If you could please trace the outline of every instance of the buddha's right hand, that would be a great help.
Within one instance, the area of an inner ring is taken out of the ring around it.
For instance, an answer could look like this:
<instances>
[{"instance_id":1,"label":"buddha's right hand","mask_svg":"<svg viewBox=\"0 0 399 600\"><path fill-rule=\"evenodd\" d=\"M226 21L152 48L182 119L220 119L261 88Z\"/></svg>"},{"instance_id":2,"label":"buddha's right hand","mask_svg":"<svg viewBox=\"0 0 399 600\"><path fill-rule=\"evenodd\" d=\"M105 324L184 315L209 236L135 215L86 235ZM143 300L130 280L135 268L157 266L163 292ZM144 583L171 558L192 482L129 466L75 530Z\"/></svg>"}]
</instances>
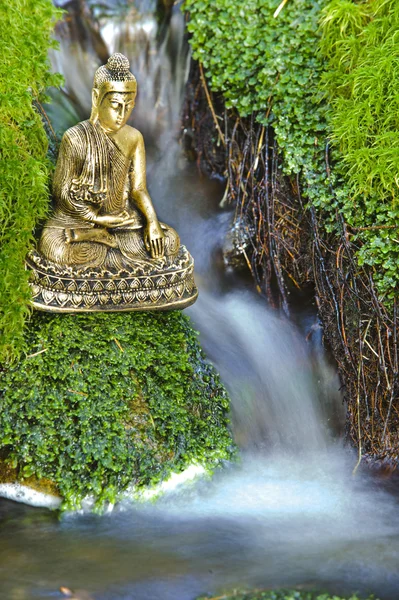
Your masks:
<instances>
[{"instance_id":1,"label":"buddha's right hand","mask_svg":"<svg viewBox=\"0 0 399 600\"><path fill-rule=\"evenodd\" d=\"M161 258L164 256L165 248L165 236L159 224L158 220L152 220L148 222L144 232L144 243L147 250L151 255L152 258Z\"/></svg>"}]
</instances>

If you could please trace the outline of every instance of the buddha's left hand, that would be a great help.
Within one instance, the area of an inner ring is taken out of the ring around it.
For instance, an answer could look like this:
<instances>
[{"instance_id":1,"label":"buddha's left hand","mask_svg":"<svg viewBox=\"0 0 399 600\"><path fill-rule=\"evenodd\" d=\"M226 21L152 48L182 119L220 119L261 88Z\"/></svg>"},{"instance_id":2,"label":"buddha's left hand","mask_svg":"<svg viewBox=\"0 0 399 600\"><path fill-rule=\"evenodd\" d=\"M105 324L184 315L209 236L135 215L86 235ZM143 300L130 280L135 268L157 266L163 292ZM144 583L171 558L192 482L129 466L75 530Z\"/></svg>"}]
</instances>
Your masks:
<instances>
[{"instance_id":1,"label":"buddha's left hand","mask_svg":"<svg viewBox=\"0 0 399 600\"><path fill-rule=\"evenodd\" d=\"M150 252L152 258L161 258L164 256L165 244L165 236L158 222L159 221L149 221L145 229L144 236L144 243L146 248L148 252Z\"/></svg>"}]
</instances>

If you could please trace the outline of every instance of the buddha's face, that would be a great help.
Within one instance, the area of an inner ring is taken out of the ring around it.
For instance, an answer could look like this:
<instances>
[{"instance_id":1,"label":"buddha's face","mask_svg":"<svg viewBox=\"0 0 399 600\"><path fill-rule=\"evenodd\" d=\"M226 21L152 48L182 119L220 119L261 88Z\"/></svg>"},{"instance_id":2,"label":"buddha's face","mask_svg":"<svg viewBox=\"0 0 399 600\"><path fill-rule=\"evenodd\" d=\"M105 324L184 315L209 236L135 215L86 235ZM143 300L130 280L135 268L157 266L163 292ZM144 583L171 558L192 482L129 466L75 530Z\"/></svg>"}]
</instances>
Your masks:
<instances>
[{"instance_id":1,"label":"buddha's face","mask_svg":"<svg viewBox=\"0 0 399 600\"><path fill-rule=\"evenodd\" d=\"M121 93L123 92L110 92L104 96L98 109L98 117L100 124L106 132L112 133L116 132L124 126L129 118L134 106L135 100L135 94L131 92Z\"/></svg>"}]
</instances>

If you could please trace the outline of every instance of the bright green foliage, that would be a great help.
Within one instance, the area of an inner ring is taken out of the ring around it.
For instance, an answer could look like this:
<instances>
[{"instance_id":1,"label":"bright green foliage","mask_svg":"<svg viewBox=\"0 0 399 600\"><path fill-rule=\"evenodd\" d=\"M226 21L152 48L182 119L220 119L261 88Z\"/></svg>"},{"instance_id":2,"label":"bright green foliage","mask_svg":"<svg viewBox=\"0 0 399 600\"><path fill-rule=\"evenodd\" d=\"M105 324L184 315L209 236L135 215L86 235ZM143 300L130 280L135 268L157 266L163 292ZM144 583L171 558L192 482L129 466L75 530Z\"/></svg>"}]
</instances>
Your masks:
<instances>
[{"instance_id":1,"label":"bright green foliage","mask_svg":"<svg viewBox=\"0 0 399 600\"><path fill-rule=\"evenodd\" d=\"M367 197L376 196L381 203L388 203L399 198L399 46L396 40L399 27L399 3L395 0L375 0L371 2L356 4L347 0L333 0L324 14L322 22L323 33L322 50L329 63L323 78L330 102L329 115L333 139L339 143L347 179L354 197L362 195Z\"/></svg>"},{"instance_id":2,"label":"bright green foliage","mask_svg":"<svg viewBox=\"0 0 399 600\"><path fill-rule=\"evenodd\" d=\"M359 260L375 267L374 276L381 294L392 299L399 284L399 231L395 228L399 221L398 193L399 171L399 47L396 34L399 28L399 3L395 0L371 0L356 3L351 0L289 0L277 17L272 16L281 0L251 0L240 4L233 0L186 0L184 6L190 13L189 27L194 57L202 62L212 88L223 93L227 106L236 108L243 118L254 111L259 122L273 125L279 149L283 157L285 172L290 175L300 174L304 196L317 208L323 211L323 222L328 232L336 228L336 213L341 213L348 224L354 228L384 225L382 229L357 231L352 239L359 242ZM332 177L328 178L325 160L326 133L332 135L335 145Z\"/></svg>"},{"instance_id":3,"label":"bright green foliage","mask_svg":"<svg viewBox=\"0 0 399 600\"><path fill-rule=\"evenodd\" d=\"M0 154L1 158L0 177L0 362L13 357L22 349L24 323L28 313L28 304L30 297L24 265L25 256L32 243L33 231L39 220L45 216L49 202L48 191L49 164L46 158L47 141L39 116L32 106L32 99L42 99L42 93L47 86L59 83L59 78L49 75L47 55L49 47L53 45L51 34L55 19L61 14L53 6L51 0L14 0L0 2L0 37L2 41L0 68Z\"/></svg>"},{"instance_id":4,"label":"bright green foliage","mask_svg":"<svg viewBox=\"0 0 399 600\"><path fill-rule=\"evenodd\" d=\"M205 361L187 317L179 312L165 313L124 313L81 315L49 315L36 312L25 333L26 357L0 374L0 446L14 465L19 465L21 477L35 476L48 478L57 484L67 508L77 508L85 495L94 494L100 507L106 500L113 501L131 483L141 486L157 483L172 471L179 471L194 462L211 467L232 454L232 440L227 428L228 397L212 366Z\"/></svg>"},{"instance_id":5,"label":"bright green foliage","mask_svg":"<svg viewBox=\"0 0 399 600\"><path fill-rule=\"evenodd\" d=\"M325 122L322 109L315 104L314 91L319 81L322 65L316 51L319 42L318 23L320 7L326 5L326 0L290 0L278 17L274 19L273 14L279 4L279 0L249 0L244 3L233 0L186 0L183 7L191 13L188 28L192 35L191 42L194 57L202 62L212 88L222 92L228 107L236 107L242 118L256 111L262 124L273 123L279 147L284 154L286 172L296 173L302 169L314 171L313 158L318 151L318 138L325 130Z\"/></svg>"},{"instance_id":6,"label":"bright green foliage","mask_svg":"<svg viewBox=\"0 0 399 600\"><path fill-rule=\"evenodd\" d=\"M227 106L236 108L242 117L255 113L257 120L264 125L272 124L279 150L283 158L283 168L287 175L301 175L303 195L316 206L329 209L324 220L325 227L331 229L335 221L336 198L332 194L325 164L326 120L326 105L323 100L320 82L324 67L320 52L320 33L318 25L322 8L328 4L328 0L289 0L278 16L274 18L274 12L280 4L279 0L251 0L245 3L238 3L233 0L186 0L183 7L191 13L188 28L192 35L191 42L194 57L202 62L212 88L223 93Z\"/></svg>"},{"instance_id":7,"label":"bright green foliage","mask_svg":"<svg viewBox=\"0 0 399 600\"><path fill-rule=\"evenodd\" d=\"M357 595L353 595L344 597L333 595L326 593L307 592L291 590L282 590L252 591L254 592L236 590L232 595L218 596L218 598L225 600L361 600ZM206 597L198 598L198 600L212 600L212 598ZM374 596L368 598L368 600L373 600Z\"/></svg>"},{"instance_id":8,"label":"bright green foliage","mask_svg":"<svg viewBox=\"0 0 399 600\"><path fill-rule=\"evenodd\" d=\"M336 168L347 185L340 197L346 220L353 228L382 226L387 228L364 230L357 237L363 243L359 255L360 261L375 267L375 275L380 291L390 297L397 294L399 282L399 64L398 32L399 28L399 3L395 0L373 0L357 3L347 0L332 0L323 14L321 48L327 63L323 81L329 103L328 119L330 132L336 147L340 152L340 161Z\"/></svg>"}]
</instances>

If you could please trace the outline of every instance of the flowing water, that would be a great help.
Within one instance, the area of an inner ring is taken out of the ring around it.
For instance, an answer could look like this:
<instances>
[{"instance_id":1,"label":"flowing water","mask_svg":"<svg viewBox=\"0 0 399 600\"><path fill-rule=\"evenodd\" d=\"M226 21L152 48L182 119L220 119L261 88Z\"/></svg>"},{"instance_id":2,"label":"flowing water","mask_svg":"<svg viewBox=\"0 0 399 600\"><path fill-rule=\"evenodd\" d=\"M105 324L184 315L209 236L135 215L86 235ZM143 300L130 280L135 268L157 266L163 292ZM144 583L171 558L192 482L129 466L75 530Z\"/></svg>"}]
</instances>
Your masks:
<instances>
[{"instance_id":1,"label":"flowing water","mask_svg":"<svg viewBox=\"0 0 399 600\"><path fill-rule=\"evenodd\" d=\"M241 450L241 462L223 469L212 478L167 494L157 504L144 506L124 503L107 516L75 515L59 519L46 509L35 509L3 500L0 504L0 599L25 600L60 598L59 586L82 590L77 597L101 600L193 600L198 594L214 593L238 586L259 587L296 586L309 590L325 589L339 593L372 593L384 600L399 599L399 548L398 499L385 483L361 471L351 476L357 458L341 441L344 412L339 392L339 381L324 352L321 341L321 332L314 309L299 309L295 325L271 310L251 290L251 285L225 273L217 259L232 219L231 211L217 207L223 192L218 182L205 181L183 157L178 144L178 118L187 70L188 52L184 39L184 22L176 6L162 39L154 15L155 2L141 0L121 15L117 0L96 8L98 29L89 28L82 17L74 17L59 31L62 52L52 58L54 66L65 74L66 86L49 111L55 129L62 130L89 115L92 74L104 49L128 53L139 84L139 98L133 121L145 134L149 149L148 186L161 219L176 227L195 258L200 288L200 299L188 311L200 333L202 344L220 372L232 399L232 431Z\"/></svg>"}]
</instances>

